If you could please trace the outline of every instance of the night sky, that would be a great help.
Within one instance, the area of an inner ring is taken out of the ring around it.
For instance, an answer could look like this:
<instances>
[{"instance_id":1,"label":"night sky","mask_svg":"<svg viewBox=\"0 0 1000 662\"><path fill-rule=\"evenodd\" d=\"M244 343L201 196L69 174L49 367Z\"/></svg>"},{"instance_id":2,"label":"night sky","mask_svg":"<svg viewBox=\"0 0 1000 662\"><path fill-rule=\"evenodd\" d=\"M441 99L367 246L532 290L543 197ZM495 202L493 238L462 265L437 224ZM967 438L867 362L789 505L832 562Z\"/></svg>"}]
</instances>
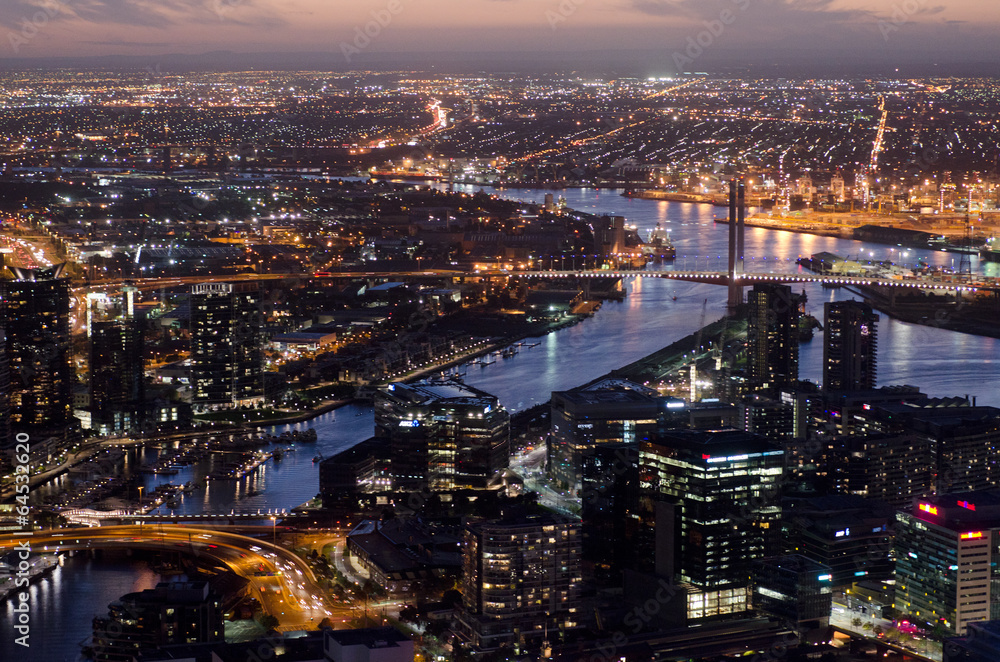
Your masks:
<instances>
[{"instance_id":1,"label":"night sky","mask_svg":"<svg viewBox=\"0 0 1000 662\"><path fill-rule=\"evenodd\" d=\"M558 62L560 53L641 50L656 51L665 57L663 73L668 73L675 53L691 57L690 71L708 64L737 64L747 58L829 61L860 59L896 66L942 60L988 62L1000 57L1000 3L984 0L528 0L3 0L0 5L0 59L108 55L152 56L228 51L243 53L326 53L348 64L363 63L366 58L395 58L404 65L407 57L424 53L534 54L543 65L549 53Z\"/></svg>"}]
</instances>

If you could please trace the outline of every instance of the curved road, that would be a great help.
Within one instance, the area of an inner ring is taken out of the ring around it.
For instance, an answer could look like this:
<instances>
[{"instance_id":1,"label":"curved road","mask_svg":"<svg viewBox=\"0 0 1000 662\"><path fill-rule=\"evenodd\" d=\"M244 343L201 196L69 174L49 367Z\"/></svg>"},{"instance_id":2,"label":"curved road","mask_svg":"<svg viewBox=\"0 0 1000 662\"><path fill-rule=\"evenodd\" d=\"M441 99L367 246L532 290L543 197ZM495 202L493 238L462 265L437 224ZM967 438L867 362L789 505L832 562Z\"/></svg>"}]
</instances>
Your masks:
<instances>
[{"instance_id":1,"label":"curved road","mask_svg":"<svg viewBox=\"0 0 1000 662\"><path fill-rule=\"evenodd\" d=\"M291 551L264 541L238 534L187 526L150 524L47 530L28 536L21 534L0 536L0 552L10 551L25 540L29 541L33 553L55 553L80 549L111 548L144 549L185 553L194 556L209 557L249 580L254 596L260 600L263 610L280 620L279 630L288 631L315 629L324 618L346 622L352 618L352 607L336 604L319 584L309 565Z\"/></svg>"}]
</instances>

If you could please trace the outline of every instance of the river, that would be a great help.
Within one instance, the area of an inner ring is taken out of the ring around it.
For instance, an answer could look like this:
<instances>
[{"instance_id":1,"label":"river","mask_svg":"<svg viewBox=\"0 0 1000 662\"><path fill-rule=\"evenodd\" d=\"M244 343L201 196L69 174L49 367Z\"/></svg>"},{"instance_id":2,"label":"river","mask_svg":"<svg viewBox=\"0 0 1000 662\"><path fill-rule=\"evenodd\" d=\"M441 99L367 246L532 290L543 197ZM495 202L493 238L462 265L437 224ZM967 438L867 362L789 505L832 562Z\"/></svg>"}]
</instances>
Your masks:
<instances>
[{"instance_id":1,"label":"river","mask_svg":"<svg viewBox=\"0 0 1000 662\"><path fill-rule=\"evenodd\" d=\"M538 345L485 367L469 366L464 381L499 397L508 410L517 411L548 400L551 391L571 388L644 356L698 329L703 321L714 321L726 311L726 288L659 279L635 279L628 282L628 295L623 302L607 302L595 315L581 323L538 339ZM899 322L883 315L879 325L878 384L915 384L931 396L976 395L979 403L1000 406L1000 389L991 388L1000 360L1000 340ZM329 412L307 422L277 430L314 428L319 435L316 444L299 444L279 462L269 461L241 481L217 481L184 497L175 512L192 514L208 511L289 509L307 501L318 493L318 470L312 459L317 455L329 456L372 435L373 415L370 407L352 405ZM562 192L571 208L591 213L623 215L644 234L659 222L669 229L677 250L677 261L663 269L725 269L729 226L712 221L725 210L705 205L625 198L613 190L571 189ZM797 271L796 258L826 251L846 256L914 262L919 258L936 265L957 266L959 255L926 250L902 249L842 239L747 227L745 245L747 271L772 271L777 261L782 271ZM76 660L78 636L63 636L71 621L88 629L91 616L106 611L106 604L117 589L92 593L93 599L77 601L70 596L84 595L95 573L116 578L116 588L140 581L135 568L117 570L92 560L86 573L61 569L57 579L45 579L37 591L54 591L44 584L57 582L66 599L34 602L37 622L50 624L34 631L50 652L43 660ZM801 346L800 378L822 380L822 335ZM847 290L827 290L807 284L808 310L822 320L822 302L853 297ZM199 463L171 477L144 476L147 494L160 482L201 482L209 467ZM498 192L511 199L542 202L546 191L509 189ZM998 264L982 264L973 256L972 269L996 276ZM9 638L0 645L0 659L17 659ZM55 483L52 489L73 489L73 481L68 475ZM0 619L9 633L9 612L2 611ZM153 455L143 455L138 461L153 461ZM479 187L457 187L471 193Z\"/></svg>"}]
</instances>

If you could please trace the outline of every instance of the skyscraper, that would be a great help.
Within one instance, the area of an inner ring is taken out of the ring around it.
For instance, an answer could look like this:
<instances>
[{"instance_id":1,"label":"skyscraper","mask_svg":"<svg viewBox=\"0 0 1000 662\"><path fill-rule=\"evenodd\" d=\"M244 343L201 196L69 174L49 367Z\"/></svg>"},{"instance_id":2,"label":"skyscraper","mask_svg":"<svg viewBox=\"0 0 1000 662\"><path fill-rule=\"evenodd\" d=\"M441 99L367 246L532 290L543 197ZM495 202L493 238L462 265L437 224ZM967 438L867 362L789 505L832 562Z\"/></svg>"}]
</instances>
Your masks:
<instances>
[{"instance_id":1,"label":"skyscraper","mask_svg":"<svg viewBox=\"0 0 1000 662\"><path fill-rule=\"evenodd\" d=\"M6 351L10 374L10 425L12 433L25 433L31 435L33 452L48 454L56 452L67 439L67 434L73 426L72 407L73 372L70 360L69 291L67 281L61 278L65 264L45 269L28 269L12 268L15 278L5 282L6 334Z\"/></svg>"},{"instance_id":2,"label":"skyscraper","mask_svg":"<svg viewBox=\"0 0 1000 662\"><path fill-rule=\"evenodd\" d=\"M875 389L876 382L877 327L878 316L867 303L853 301L826 302L824 306L825 318L823 385L825 391L850 391Z\"/></svg>"},{"instance_id":3,"label":"skyscraper","mask_svg":"<svg viewBox=\"0 0 1000 662\"><path fill-rule=\"evenodd\" d=\"M562 630L577 627L580 619L580 548L580 523L549 515L537 515L473 524L467 527L463 542L464 582L463 586L464 608L459 617L461 636L477 651L493 650L505 644L536 649L547 635L554 640Z\"/></svg>"},{"instance_id":4,"label":"skyscraper","mask_svg":"<svg viewBox=\"0 0 1000 662\"><path fill-rule=\"evenodd\" d=\"M665 433L657 440L640 444L640 489L647 504L647 515L655 528L656 548L656 574L670 581L689 585L687 613L689 619L698 619L738 614L749 609L751 566L754 560L777 554L780 542L781 496L779 490L784 464L784 452L765 438L736 430L709 431L679 430Z\"/></svg>"},{"instance_id":5,"label":"skyscraper","mask_svg":"<svg viewBox=\"0 0 1000 662\"><path fill-rule=\"evenodd\" d=\"M135 430L141 426L144 403L145 384L143 359L144 355L143 333L139 321L128 317L122 319L93 322L91 328L90 390L91 394L92 428L105 433L113 433Z\"/></svg>"},{"instance_id":6,"label":"skyscraper","mask_svg":"<svg viewBox=\"0 0 1000 662\"><path fill-rule=\"evenodd\" d=\"M766 283L755 285L748 295L749 314L748 327L748 349L747 364L749 385L752 390L766 390L770 391L791 385L798 380L799 346L799 297L786 285Z\"/></svg>"},{"instance_id":7,"label":"skyscraper","mask_svg":"<svg viewBox=\"0 0 1000 662\"><path fill-rule=\"evenodd\" d=\"M0 450L4 450L10 447L15 441L10 433L10 376L7 353L5 349L6 345L6 333L4 327L0 326Z\"/></svg>"},{"instance_id":8,"label":"skyscraper","mask_svg":"<svg viewBox=\"0 0 1000 662\"><path fill-rule=\"evenodd\" d=\"M260 292L256 283L206 283L193 286L190 299L191 321L191 344L193 403L196 408L205 409L225 408L259 403L263 398L263 355L261 337L261 309Z\"/></svg>"}]
</instances>

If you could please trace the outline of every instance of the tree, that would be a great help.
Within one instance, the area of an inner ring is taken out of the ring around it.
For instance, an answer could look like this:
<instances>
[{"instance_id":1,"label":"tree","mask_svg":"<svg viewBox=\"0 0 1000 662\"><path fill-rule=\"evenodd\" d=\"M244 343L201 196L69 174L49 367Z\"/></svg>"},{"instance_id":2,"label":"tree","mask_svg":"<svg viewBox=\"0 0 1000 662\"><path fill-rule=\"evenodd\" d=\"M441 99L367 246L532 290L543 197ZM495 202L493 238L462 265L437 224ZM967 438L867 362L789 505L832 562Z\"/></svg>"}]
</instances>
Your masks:
<instances>
[{"instance_id":1,"label":"tree","mask_svg":"<svg viewBox=\"0 0 1000 662\"><path fill-rule=\"evenodd\" d=\"M260 619L260 624L265 630L269 632L275 630L280 624L278 618L271 614L264 614Z\"/></svg>"}]
</instances>

